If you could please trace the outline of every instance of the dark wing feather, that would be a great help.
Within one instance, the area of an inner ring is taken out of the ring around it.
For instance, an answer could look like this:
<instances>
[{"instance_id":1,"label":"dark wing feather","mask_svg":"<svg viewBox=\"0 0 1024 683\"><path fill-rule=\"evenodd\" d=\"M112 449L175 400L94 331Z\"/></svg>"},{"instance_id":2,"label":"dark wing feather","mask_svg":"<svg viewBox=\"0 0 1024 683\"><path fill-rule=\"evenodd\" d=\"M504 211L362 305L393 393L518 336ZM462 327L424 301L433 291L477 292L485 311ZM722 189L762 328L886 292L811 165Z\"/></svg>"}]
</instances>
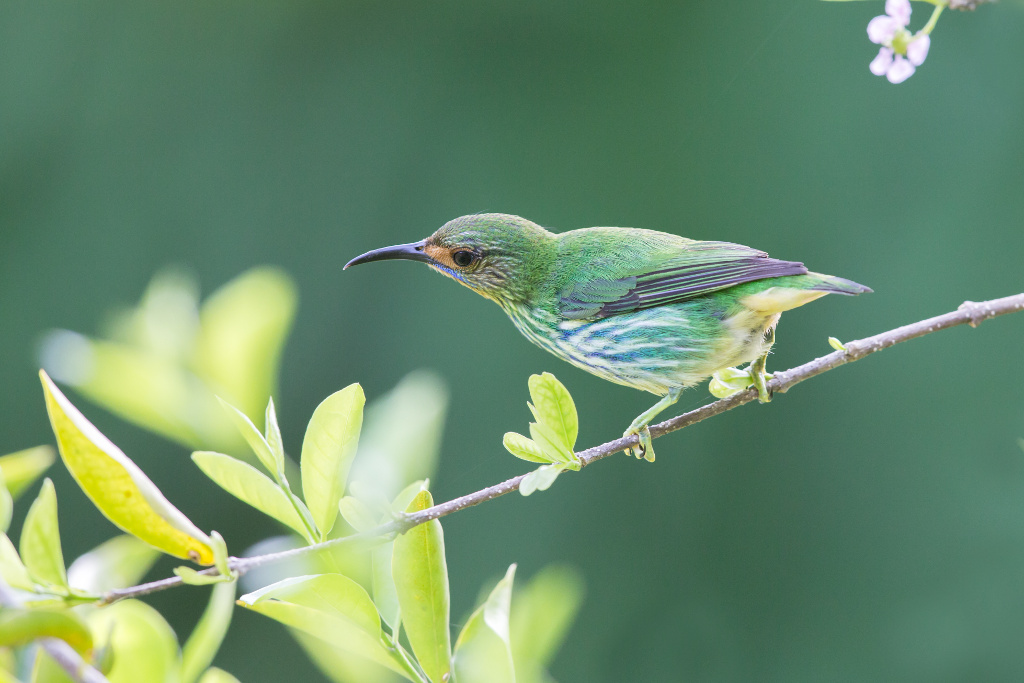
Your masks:
<instances>
[{"instance_id":1,"label":"dark wing feather","mask_svg":"<svg viewBox=\"0 0 1024 683\"><path fill-rule=\"evenodd\" d=\"M746 282L776 277L807 274L808 270L802 263L771 259L766 253L738 245L719 242L704 242L691 246L685 254L666 260L658 270L616 279L595 279L574 283L563 290L560 297L561 312L564 317L571 319L604 318L613 315L680 302Z\"/></svg>"}]
</instances>

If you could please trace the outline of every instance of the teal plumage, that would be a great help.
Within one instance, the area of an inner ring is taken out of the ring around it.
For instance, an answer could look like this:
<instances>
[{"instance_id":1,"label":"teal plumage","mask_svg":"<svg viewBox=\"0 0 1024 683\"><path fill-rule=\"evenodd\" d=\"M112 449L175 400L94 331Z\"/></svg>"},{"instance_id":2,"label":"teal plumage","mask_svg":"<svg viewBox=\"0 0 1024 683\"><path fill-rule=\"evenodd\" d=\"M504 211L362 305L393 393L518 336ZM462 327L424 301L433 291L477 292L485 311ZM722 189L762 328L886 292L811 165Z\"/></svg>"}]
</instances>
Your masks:
<instances>
[{"instance_id":1,"label":"teal plumage","mask_svg":"<svg viewBox=\"0 0 1024 683\"><path fill-rule=\"evenodd\" d=\"M422 242L370 251L345 266L394 257L421 261L501 305L521 334L545 350L601 378L666 397L626 430L641 435L641 451L653 458L647 425L658 412L674 402L683 388L694 385L722 368L752 362L752 379L764 401L770 399L764 388L764 360L774 340L774 330L781 313L829 293L858 294L871 289L845 279L809 272L802 263L773 259L761 251L733 243L697 241L662 232L627 228L589 228L554 234L525 219L505 214L479 214L455 218Z\"/></svg>"}]
</instances>

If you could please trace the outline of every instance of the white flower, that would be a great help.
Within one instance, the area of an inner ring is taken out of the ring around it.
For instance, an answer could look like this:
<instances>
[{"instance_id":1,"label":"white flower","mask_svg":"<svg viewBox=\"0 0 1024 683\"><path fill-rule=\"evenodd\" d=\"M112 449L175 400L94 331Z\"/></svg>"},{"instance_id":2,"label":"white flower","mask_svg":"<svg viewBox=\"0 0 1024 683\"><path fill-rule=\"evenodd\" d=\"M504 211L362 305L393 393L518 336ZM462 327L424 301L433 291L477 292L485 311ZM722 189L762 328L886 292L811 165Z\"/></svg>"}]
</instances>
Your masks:
<instances>
[{"instance_id":1,"label":"white flower","mask_svg":"<svg viewBox=\"0 0 1024 683\"><path fill-rule=\"evenodd\" d=\"M866 30L870 41L881 46L879 52L869 66L871 73L880 76L885 75L890 82L895 84L903 82L915 72L916 68L924 62L930 47L930 37L920 32L914 35L907 30L912 10L909 0L886 0L886 14L875 17L869 22Z\"/></svg>"}]
</instances>

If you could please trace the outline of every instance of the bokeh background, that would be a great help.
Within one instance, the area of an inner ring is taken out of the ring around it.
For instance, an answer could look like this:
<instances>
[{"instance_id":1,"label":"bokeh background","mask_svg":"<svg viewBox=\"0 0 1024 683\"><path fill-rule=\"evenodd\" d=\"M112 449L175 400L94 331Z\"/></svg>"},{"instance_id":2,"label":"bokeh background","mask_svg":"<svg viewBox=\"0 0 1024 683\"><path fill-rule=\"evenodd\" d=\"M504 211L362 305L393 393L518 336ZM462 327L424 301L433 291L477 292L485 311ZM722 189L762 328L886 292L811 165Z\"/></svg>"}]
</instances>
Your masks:
<instances>
[{"instance_id":1,"label":"bokeh background","mask_svg":"<svg viewBox=\"0 0 1024 683\"><path fill-rule=\"evenodd\" d=\"M53 327L95 334L110 310L135 305L155 271L173 263L192 269L206 294L253 265L274 264L293 276L301 300L276 394L285 442L296 448L312 410L325 395L358 380L372 400L416 367L432 368L449 383L451 402L434 494L445 500L526 470L499 444L503 431L525 429L528 375L555 372L578 400L582 447L615 438L653 397L590 377L529 345L491 303L414 263L385 263L342 272L342 263L368 249L422 238L452 217L478 211L516 212L555 230L601 225L635 226L742 243L871 285L874 295L829 298L784 316L771 366L786 368L828 352L827 336L848 340L1024 288L1024 4L1010 1L941 17L927 62L900 87L871 75L865 26L883 3L763 2L279 2L253 3L9 2L0 14L0 453L52 441L36 376L39 340ZM806 383L767 406L750 405L659 441L656 465L616 456L527 499L510 496L445 519L455 620L472 608L480 584L516 560L524 577L554 561L575 565L588 582L584 609L552 671L560 681L1020 681L1024 677L1024 384L1024 315L917 340ZM187 449L119 419L72 392L72 397L203 529L218 528L235 552L277 531L271 523L218 490L189 462ZM282 628L256 615L240 612L217 663L245 681L322 680ZM57 486L66 558L114 534L58 463L51 472ZM183 636L203 606L202 589L182 589L151 598ZM686 392L679 409L694 408L710 398L703 387ZM924 23L931 5L915 3L914 29Z\"/></svg>"}]
</instances>

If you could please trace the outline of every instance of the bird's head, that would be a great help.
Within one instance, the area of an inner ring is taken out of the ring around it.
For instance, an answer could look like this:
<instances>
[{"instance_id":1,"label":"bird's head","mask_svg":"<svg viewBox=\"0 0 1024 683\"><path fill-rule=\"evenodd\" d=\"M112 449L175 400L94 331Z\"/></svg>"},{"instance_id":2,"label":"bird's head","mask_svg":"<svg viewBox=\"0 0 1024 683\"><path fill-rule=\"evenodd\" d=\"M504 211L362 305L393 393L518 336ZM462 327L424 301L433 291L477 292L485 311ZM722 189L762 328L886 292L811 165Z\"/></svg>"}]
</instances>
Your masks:
<instances>
[{"instance_id":1,"label":"bird's head","mask_svg":"<svg viewBox=\"0 0 1024 683\"><path fill-rule=\"evenodd\" d=\"M530 221L514 215L490 213L469 215L451 220L423 241L376 249L351 260L345 267L381 260L401 259L425 262L436 270L458 281L480 294L501 304L526 301L539 280L543 278L551 267L554 259L553 234Z\"/></svg>"}]
</instances>

